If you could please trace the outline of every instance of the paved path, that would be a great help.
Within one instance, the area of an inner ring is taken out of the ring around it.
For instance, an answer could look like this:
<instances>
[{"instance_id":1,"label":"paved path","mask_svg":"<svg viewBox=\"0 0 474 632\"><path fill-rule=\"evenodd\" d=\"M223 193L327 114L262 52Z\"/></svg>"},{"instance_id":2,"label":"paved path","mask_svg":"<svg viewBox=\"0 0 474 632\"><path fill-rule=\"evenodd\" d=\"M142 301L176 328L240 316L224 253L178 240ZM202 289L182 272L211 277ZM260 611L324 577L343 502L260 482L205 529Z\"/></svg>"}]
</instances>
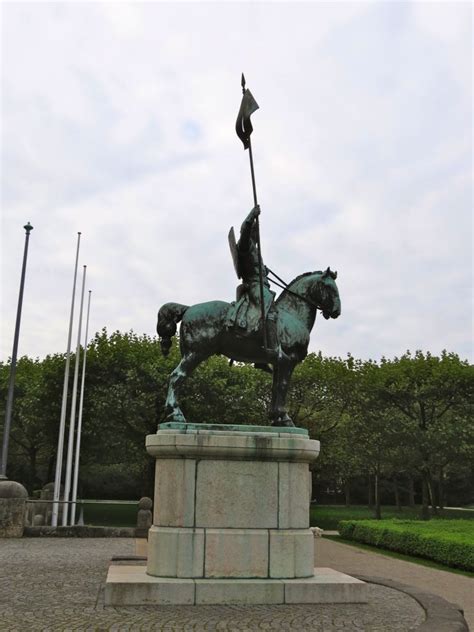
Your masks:
<instances>
[{"instance_id":1,"label":"paved path","mask_svg":"<svg viewBox=\"0 0 474 632\"><path fill-rule=\"evenodd\" d=\"M307 632L407 632L415 628L425 620L424 611L414 599L405 594L387 587L371 585L370 602L366 604L253 606L176 606L104 607L103 602L103 587L110 559L114 555L143 554L143 549L136 551L134 539L59 538L24 538L0 540L0 630L22 632L80 630L119 630L123 631L158 630L189 632L219 631L238 632L261 630ZM328 549L326 540L321 548Z\"/></svg>"},{"instance_id":2,"label":"paved path","mask_svg":"<svg viewBox=\"0 0 474 632\"><path fill-rule=\"evenodd\" d=\"M317 566L331 567L349 574L384 577L404 583L438 595L453 603L459 604L464 610L464 615L470 628L474 632L474 579L469 577L428 567L360 549L354 546L337 542L324 538L315 538L316 551L315 562Z\"/></svg>"}]
</instances>

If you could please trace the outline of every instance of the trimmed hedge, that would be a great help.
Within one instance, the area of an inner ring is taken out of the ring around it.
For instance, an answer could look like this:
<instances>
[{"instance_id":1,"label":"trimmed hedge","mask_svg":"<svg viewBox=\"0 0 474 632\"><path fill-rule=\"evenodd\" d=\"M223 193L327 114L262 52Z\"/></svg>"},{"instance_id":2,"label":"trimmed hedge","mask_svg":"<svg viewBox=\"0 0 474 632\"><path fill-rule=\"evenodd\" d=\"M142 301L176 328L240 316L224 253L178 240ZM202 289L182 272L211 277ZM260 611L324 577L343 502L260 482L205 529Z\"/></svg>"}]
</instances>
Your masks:
<instances>
[{"instance_id":1,"label":"trimmed hedge","mask_svg":"<svg viewBox=\"0 0 474 632\"><path fill-rule=\"evenodd\" d=\"M370 509L366 506L356 505L349 506L339 505L327 505L313 504L310 511L311 521L311 526L317 526L326 530L334 530L338 529L338 525L341 520L367 520L374 519L374 510ZM382 506L382 519L413 520L419 519L421 511L421 506L411 507L404 506L400 511L394 506ZM467 511L452 509L443 509L437 517L432 514L432 518L447 520L457 519L468 520L474 520L474 511Z\"/></svg>"},{"instance_id":2,"label":"trimmed hedge","mask_svg":"<svg viewBox=\"0 0 474 632\"><path fill-rule=\"evenodd\" d=\"M339 528L340 536L344 539L355 541L390 550L435 561L448 566L474 572L474 523L469 520L433 520L428 522L405 520L352 520L339 522Z\"/></svg>"}]
</instances>

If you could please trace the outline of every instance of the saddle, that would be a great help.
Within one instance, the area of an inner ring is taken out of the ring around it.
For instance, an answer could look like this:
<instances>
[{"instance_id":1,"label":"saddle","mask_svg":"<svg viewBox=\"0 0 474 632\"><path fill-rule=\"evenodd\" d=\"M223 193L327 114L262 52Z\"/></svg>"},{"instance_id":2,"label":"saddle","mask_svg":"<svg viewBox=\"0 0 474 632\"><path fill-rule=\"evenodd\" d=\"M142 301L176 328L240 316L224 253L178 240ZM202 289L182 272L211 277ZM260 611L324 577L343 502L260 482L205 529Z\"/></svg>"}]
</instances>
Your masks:
<instances>
[{"instance_id":1,"label":"saddle","mask_svg":"<svg viewBox=\"0 0 474 632\"><path fill-rule=\"evenodd\" d=\"M251 301L247 292L246 286L242 283L236 289L236 301L231 303L226 317L225 324L228 329L236 329L240 336L251 336L262 329L262 319L260 306L254 305ZM268 291L264 294L265 306L265 317L267 318L273 303L274 297L274 292Z\"/></svg>"}]
</instances>

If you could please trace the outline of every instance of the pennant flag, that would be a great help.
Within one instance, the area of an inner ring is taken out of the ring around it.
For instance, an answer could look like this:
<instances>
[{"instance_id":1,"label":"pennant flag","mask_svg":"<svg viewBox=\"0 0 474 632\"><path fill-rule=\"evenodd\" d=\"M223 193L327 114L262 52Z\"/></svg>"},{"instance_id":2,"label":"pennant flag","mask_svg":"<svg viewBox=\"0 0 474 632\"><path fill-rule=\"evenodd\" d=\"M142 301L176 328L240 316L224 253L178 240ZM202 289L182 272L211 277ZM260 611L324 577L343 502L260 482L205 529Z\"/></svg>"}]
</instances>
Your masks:
<instances>
[{"instance_id":1,"label":"pennant flag","mask_svg":"<svg viewBox=\"0 0 474 632\"><path fill-rule=\"evenodd\" d=\"M251 125L250 117L259 107L249 89L245 89L244 91L240 108L236 122L236 133L243 143L245 149L249 149L250 140L250 136L253 130L252 123Z\"/></svg>"}]
</instances>

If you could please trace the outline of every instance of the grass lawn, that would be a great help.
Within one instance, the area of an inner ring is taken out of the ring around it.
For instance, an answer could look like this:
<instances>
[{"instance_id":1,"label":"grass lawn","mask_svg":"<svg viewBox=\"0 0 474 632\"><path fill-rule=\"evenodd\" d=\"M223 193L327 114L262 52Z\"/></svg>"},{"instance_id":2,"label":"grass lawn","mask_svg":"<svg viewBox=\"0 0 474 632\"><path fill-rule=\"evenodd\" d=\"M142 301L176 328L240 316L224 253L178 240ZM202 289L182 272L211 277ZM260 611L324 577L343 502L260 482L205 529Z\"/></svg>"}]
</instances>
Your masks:
<instances>
[{"instance_id":1,"label":"grass lawn","mask_svg":"<svg viewBox=\"0 0 474 632\"><path fill-rule=\"evenodd\" d=\"M311 526L317 526L323 529L330 530L337 530L340 520L365 520L374 519L374 514L373 510L364 505L356 505L347 507L343 505L312 505L310 512ZM421 507L403 507L400 512L393 506L382 506L382 519L388 519L397 518L415 520L419 519L421 511ZM470 520L474 520L474 512L451 509L446 509L441 512L439 518L446 520L457 519Z\"/></svg>"},{"instance_id":2,"label":"grass lawn","mask_svg":"<svg viewBox=\"0 0 474 632\"><path fill-rule=\"evenodd\" d=\"M132 527L136 526L138 507L138 501L134 502L126 501L121 502L119 501L88 501L83 501L84 511L84 521L85 525L124 527Z\"/></svg>"}]
</instances>

